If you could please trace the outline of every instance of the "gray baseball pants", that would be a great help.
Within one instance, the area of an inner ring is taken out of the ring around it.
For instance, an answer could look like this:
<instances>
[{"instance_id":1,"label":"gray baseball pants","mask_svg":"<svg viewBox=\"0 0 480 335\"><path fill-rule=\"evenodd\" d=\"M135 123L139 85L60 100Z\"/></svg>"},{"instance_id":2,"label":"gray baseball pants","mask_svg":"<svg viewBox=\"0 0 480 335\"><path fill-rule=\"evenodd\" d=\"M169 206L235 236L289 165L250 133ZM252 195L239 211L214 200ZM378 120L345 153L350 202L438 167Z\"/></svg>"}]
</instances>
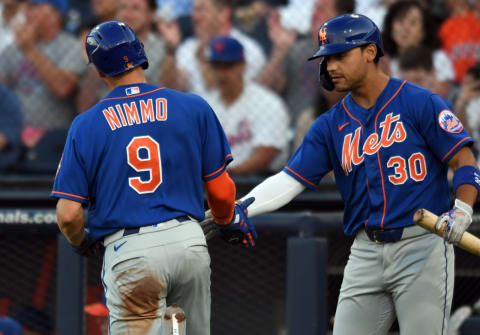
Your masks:
<instances>
[{"instance_id":1,"label":"gray baseball pants","mask_svg":"<svg viewBox=\"0 0 480 335\"><path fill-rule=\"evenodd\" d=\"M142 227L137 234L122 236L123 230L109 236L104 240L105 250L102 279L106 293L107 305L110 313L109 328L112 335L139 334L144 335L163 334L165 326L164 314L167 306L176 303L184 310L187 318L187 335L210 335L210 259L204 234L197 222L191 221L181 222L171 220L154 226Z\"/></svg>"},{"instance_id":2,"label":"gray baseball pants","mask_svg":"<svg viewBox=\"0 0 480 335\"><path fill-rule=\"evenodd\" d=\"M333 335L386 335L397 316L401 335L440 335L447 334L447 323L450 313L454 283L454 252L452 246L439 237L417 226L405 228L401 241L379 244L371 241L363 229L359 231L352 245L348 262L345 269L336 312Z\"/></svg>"}]
</instances>

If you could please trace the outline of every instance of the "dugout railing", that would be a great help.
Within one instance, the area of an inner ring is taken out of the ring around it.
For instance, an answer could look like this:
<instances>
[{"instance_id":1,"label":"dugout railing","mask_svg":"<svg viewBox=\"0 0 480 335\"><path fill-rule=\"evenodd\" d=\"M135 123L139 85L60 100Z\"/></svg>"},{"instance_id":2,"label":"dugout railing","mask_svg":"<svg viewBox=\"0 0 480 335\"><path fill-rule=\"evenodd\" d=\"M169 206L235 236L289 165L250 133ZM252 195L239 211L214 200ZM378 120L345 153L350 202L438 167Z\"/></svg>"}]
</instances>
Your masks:
<instances>
[{"instance_id":1,"label":"dugout railing","mask_svg":"<svg viewBox=\"0 0 480 335\"><path fill-rule=\"evenodd\" d=\"M343 272L343 268L347 261L352 238L343 235L341 227L341 211L343 207L339 195L331 181L320 184L320 192L305 192L279 212L253 218L259 232L258 246L251 250L233 247L216 238L208 242L212 260L212 335L261 334L271 335L300 334L321 334L324 329L330 330ZM51 327L57 329L56 335L71 334L77 329L82 333L95 335L99 333L94 321L84 315L82 304L99 300L101 293L101 257L91 258L77 269L67 251L62 251L54 214L55 202L47 196L53 178L29 176L18 182L12 177L0 178L0 269L0 314L16 315L26 305L31 305L42 311L49 320ZM455 291L452 311L463 305L473 305L480 297L480 267L479 258L456 248L457 257ZM254 178L237 180L239 196L245 194L258 180ZM470 232L480 236L479 217L475 216ZM318 240L326 241L319 250L315 245ZM75 285L81 285L85 290L74 289ZM321 268L322 261L326 263L326 270ZM327 252L319 251L326 245ZM294 320L300 320L298 326Z\"/></svg>"}]
</instances>

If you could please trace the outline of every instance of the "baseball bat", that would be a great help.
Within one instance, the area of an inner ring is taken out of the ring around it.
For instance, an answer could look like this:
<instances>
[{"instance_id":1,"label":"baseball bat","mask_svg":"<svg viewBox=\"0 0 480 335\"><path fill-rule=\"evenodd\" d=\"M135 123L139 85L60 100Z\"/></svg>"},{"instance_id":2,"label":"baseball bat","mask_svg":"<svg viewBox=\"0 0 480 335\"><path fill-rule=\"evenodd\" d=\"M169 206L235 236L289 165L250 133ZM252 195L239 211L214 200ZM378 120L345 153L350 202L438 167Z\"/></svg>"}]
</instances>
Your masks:
<instances>
[{"instance_id":1,"label":"baseball bat","mask_svg":"<svg viewBox=\"0 0 480 335\"><path fill-rule=\"evenodd\" d=\"M425 209L420 209L415 212L413 219L414 223L430 231L443 238L443 234L444 228L446 223L439 228L441 229L436 230L436 223L438 219L438 216L431 212ZM465 231L457 245L457 246L475 255L480 256L480 239L472 234Z\"/></svg>"}]
</instances>

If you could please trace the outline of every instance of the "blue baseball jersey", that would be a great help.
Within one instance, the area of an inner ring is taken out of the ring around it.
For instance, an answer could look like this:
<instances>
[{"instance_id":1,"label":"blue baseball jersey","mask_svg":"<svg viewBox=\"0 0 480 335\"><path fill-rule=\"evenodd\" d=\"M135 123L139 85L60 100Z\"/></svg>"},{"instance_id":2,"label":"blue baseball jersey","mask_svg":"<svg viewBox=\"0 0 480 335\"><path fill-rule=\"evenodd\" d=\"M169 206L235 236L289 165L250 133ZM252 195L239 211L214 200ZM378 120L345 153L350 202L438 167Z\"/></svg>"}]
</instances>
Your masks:
<instances>
[{"instance_id":1,"label":"blue baseball jersey","mask_svg":"<svg viewBox=\"0 0 480 335\"><path fill-rule=\"evenodd\" d=\"M473 141L459 120L441 98L429 91L405 81L391 78L377 100L374 106L367 110L356 104L350 94L317 119L307 133L302 143L283 170L306 186L314 189L324 175L333 169L337 185L344 201L344 233L352 236L362 225L372 229L391 229L413 225L413 213L420 208L425 208L439 215L450 208L449 189L447 177L448 161L458 150Z\"/></svg>"},{"instance_id":2,"label":"blue baseball jersey","mask_svg":"<svg viewBox=\"0 0 480 335\"><path fill-rule=\"evenodd\" d=\"M200 220L204 218L203 182L213 179L221 174L232 159L227 139L219 122L210 106L201 97L149 84L138 84L117 87L95 106L75 118L69 130L64 151L59 166L51 195L58 198L64 198L88 204L88 230L95 240L125 227L137 227L159 223L186 214Z\"/></svg>"}]
</instances>

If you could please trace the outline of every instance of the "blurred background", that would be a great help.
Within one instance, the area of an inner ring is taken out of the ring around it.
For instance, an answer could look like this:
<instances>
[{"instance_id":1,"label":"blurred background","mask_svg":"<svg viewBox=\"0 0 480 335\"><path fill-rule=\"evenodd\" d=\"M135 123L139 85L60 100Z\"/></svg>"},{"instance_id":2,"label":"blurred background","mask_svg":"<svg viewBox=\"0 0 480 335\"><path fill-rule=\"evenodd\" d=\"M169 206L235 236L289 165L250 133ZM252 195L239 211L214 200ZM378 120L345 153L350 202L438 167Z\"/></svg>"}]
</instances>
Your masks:
<instances>
[{"instance_id":1,"label":"blurred background","mask_svg":"<svg viewBox=\"0 0 480 335\"><path fill-rule=\"evenodd\" d=\"M108 93L108 89L87 61L84 49L85 36L95 24L106 20L119 19L129 24L143 42L149 62L148 82L200 95L210 103L224 128L235 160L228 169L237 184L240 197L267 176L280 170L299 145L312 122L342 98L342 94L323 90L317 81L318 63L305 61L316 51L318 28L327 20L340 14L355 12L369 16L381 29L386 56L381 59L380 65L385 72L431 90L443 98L452 108L476 141L474 147L477 157L480 132L480 0L471 0L0 0L0 317L0 333L4 323L17 322L24 334L57 334L58 271L69 271L58 267L58 230L55 223L54 202L49 195L68 129L75 116L86 111ZM328 246L326 273L327 278L325 318L326 330L330 330L343 271L352 240L342 234L341 217L343 205L332 178L327 176L316 192L306 191L282 210L280 216L267 216L258 222L260 235L257 248L249 251L235 249L215 239L209 245L212 258L212 334L287 334L288 239L305 235L303 224L310 213L315 215L309 236L326 239ZM457 249L456 277L451 334L480 334L480 329L474 326L476 313L480 313L480 260ZM85 334L103 334L105 314L101 307L102 289L100 281L101 258L87 260L85 275L85 305L100 304L84 313ZM219 36L230 36L240 43L240 50L209 43ZM245 277L253 284L244 291L231 290L229 283ZM480 225L477 216L470 230L480 235ZM231 315L241 315L242 320L234 320Z\"/></svg>"}]
</instances>

